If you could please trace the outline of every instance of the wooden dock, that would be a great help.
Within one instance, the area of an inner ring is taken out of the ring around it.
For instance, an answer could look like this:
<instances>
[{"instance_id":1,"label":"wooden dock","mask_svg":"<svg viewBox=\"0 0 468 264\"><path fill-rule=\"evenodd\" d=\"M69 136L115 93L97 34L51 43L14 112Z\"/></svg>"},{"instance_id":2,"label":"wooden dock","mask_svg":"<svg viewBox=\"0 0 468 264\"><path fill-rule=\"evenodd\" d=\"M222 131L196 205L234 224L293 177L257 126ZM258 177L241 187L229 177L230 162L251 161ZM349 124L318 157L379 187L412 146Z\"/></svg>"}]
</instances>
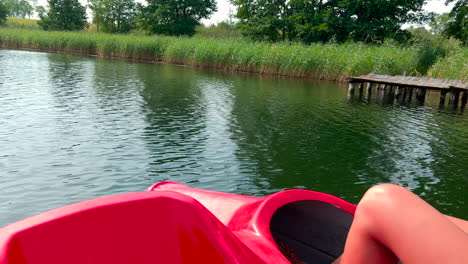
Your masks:
<instances>
[{"instance_id":1,"label":"wooden dock","mask_svg":"<svg viewBox=\"0 0 468 264\"><path fill-rule=\"evenodd\" d=\"M411 103L413 98L420 104L424 104L427 89L428 90L440 91L440 106L444 106L447 93L449 96L448 106L452 108L463 107L467 104L468 98L468 83L459 80L441 79L420 77L408 76L393 76L373 74L371 74L348 78L349 84L349 95L353 96L357 91L360 97L364 96L369 100L373 89L376 89L379 96L383 98L391 98L397 102L404 103Z\"/></svg>"}]
</instances>

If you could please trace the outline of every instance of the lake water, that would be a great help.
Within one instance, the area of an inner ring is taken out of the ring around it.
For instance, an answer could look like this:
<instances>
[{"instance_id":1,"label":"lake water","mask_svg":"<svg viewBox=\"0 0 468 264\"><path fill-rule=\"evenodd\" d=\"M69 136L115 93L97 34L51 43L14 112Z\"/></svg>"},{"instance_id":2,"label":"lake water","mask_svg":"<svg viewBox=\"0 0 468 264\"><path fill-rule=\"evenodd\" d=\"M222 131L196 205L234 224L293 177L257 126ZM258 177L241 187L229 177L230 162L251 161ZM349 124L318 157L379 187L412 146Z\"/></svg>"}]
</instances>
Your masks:
<instances>
[{"instance_id":1,"label":"lake water","mask_svg":"<svg viewBox=\"0 0 468 264\"><path fill-rule=\"evenodd\" d=\"M468 113L439 109L436 104L438 98L430 95L425 106L384 104L377 99L368 102L357 99L348 99L346 87L341 84L300 80L290 80L254 75L218 72L167 65L144 64L67 55L5 50L0 50L0 226L62 205L106 195L144 190L155 182L166 180L181 182L193 187L257 196L261 196L289 188L304 188L333 194L356 204L367 188L377 183L390 182L408 187L443 212L468 219Z\"/></svg>"}]
</instances>

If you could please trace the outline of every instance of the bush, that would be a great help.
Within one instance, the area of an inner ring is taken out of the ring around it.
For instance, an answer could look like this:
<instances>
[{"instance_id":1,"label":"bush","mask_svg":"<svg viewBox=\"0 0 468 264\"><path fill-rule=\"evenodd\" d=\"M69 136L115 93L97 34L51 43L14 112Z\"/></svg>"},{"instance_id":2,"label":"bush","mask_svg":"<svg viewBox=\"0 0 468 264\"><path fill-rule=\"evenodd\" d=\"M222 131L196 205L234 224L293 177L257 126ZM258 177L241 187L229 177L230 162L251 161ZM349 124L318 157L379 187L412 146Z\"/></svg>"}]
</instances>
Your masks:
<instances>
[{"instance_id":1,"label":"bush","mask_svg":"<svg viewBox=\"0 0 468 264\"><path fill-rule=\"evenodd\" d=\"M417 64L416 69L421 75L425 75L427 73L431 66L435 64L438 60L443 58L460 47L461 43L454 39L448 39L441 35L431 33L423 28L413 28L409 30L412 35L411 39L408 44L414 47L418 50L418 60Z\"/></svg>"},{"instance_id":2,"label":"bush","mask_svg":"<svg viewBox=\"0 0 468 264\"><path fill-rule=\"evenodd\" d=\"M227 22L221 22L215 25L203 26L205 25L199 25L196 29L196 35L201 37L212 38L239 38L241 37L241 33L236 26L237 25Z\"/></svg>"},{"instance_id":3,"label":"bush","mask_svg":"<svg viewBox=\"0 0 468 264\"><path fill-rule=\"evenodd\" d=\"M428 72L428 77L439 78L458 79L468 83L468 48L460 48L456 50L449 53L450 54L444 58L439 59Z\"/></svg>"}]
</instances>

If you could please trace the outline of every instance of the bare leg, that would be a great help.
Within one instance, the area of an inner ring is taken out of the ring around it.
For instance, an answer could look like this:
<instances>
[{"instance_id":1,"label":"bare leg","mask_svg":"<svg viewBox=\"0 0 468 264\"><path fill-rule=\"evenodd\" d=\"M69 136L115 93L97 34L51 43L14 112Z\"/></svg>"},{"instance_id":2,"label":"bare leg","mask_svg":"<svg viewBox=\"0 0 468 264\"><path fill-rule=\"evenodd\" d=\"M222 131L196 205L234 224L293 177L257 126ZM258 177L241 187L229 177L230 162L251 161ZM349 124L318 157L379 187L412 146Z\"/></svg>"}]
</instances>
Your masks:
<instances>
[{"instance_id":1,"label":"bare leg","mask_svg":"<svg viewBox=\"0 0 468 264\"><path fill-rule=\"evenodd\" d=\"M364 196L358 205L354 220L347 239L344 253L338 263L347 264L374 263L385 264L389 263L396 264L399 258L405 264L465 263L468 258L468 234L464 231L468 225L467 221L445 216L414 194L402 187L389 184L372 187Z\"/></svg>"},{"instance_id":2,"label":"bare leg","mask_svg":"<svg viewBox=\"0 0 468 264\"><path fill-rule=\"evenodd\" d=\"M466 233L468 234L468 221L467 221L457 218L449 216L446 216L450 221L456 225Z\"/></svg>"}]
</instances>

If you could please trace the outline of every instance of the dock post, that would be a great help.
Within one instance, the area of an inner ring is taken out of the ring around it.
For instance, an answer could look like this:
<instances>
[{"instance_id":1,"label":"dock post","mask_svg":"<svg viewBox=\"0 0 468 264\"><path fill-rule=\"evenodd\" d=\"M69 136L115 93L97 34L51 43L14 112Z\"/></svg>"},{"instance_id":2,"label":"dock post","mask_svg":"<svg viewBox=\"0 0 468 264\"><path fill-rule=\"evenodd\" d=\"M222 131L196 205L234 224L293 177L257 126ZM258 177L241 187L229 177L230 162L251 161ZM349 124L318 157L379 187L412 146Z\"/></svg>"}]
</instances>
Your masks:
<instances>
[{"instance_id":1,"label":"dock post","mask_svg":"<svg viewBox=\"0 0 468 264\"><path fill-rule=\"evenodd\" d=\"M445 105L445 100L447 92L446 90L441 90L440 93L440 99L439 106L442 107Z\"/></svg>"},{"instance_id":2,"label":"dock post","mask_svg":"<svg viewBox=\"0 0 468 264\"><path fill-rule=\"evenodd\" d=\"M381 91L385 88L385 84L378 84L378 90Z\"/></svg>"},{"instance_id":3,"label":"dock post","mask_svg":"<svg viewBox=\"0 0 468 264\"><path fill-rule=\"evenodd\" d=\"M367 82L365 86L365 92L367 101L368 100L370 100L372 91L372 87L374 85L370 82Z\"/></svg>"},{"instance_id":4,"label":"dock post","mask_svg":"<svg viewBox=\"0 0 468 264\"><path fill-rule=\"evenodd\" d=\"M354 95L356 83L354 83L350 82L349 84L348 95L350 96Z\"/></svg>"},{"instance_id":5,"label":"dock post","mask_svg":"<svg viewBox=\"0 0 468 264\"><path fill-rule=\"evenodd\" d=\"M420 102L421 94L421 89L419 88L415 88L415 97L418 103Z\"/></svg>"},{"instance_id":6,"label":"dock post","mask_svg":"<svg viewBox=\"0 0 468 264\"><path fill-rule=\"evenodd\" d=\"M399 98L401 94L401 90L400 86L396 86L395 92L394 97L395 95L395 99L399 99Z\"/></svg>"},{"instance_id":7,"label":"dock post","mask_svg":"<svg viewBox=\"0 0 468 264\"><path fill-rule=\"evenodd\" d=\"M426 89L422 88L416 88L416 96L417 102L421 105L423 105L425 101Z\"/></svg>"},{"instance_id":8,"label":"dock post","mask_svg":"<svg viewBox=\"0 0 468 264\"><path fill-rule=\"evenodd\" d=\"M468 91L466 90L464 90L461 98L461 106L463 109L466 105L468 100Z\"/></svg>"},{"instance_id":9,"label":"dock post","mask_svg":"<svg viewBox=\"0 0 468 264\"><path fill-rule=\"evenodd\" d=\"M384 84L380 84L380 91L379 96L382 101L383 101L386 96L386 94L387 86Z\"/></svg>"},{"instance_id":10,"label":"dock post","mask_svg":"<svg viewBox=\"0 0 468 264\"><path fill-rule=\"evenodd\" d=\"M402 97L401 101L404 103L406 99L408 90L408 87L405 87L401 86Z\"/></svg>"},{"instance_id":11,"label":"dock post","mask_svg":"<svg viewBox=\"0 0 468 264\"><path fill-rule=\"evenodd\" d=\"M450 108L456 109L458 105L460 91L456 90L451 90L453 91L450 91L449 104L448 102Z\"/></svg>"},{"instance_id":12,"label":"dock post","mask_svg":"<svg viewBox=\"0 0 468 264\"><path fill-rule=\"evenodd\" d=\"M427 89L421 88L421 96L420 101L422 106L425 102L426 95Z\"/></svg>"},{"instance_id":13,"label":"dock post","mask_svg":"<svg viewBox=\"0 0 468 264\"><path fill-rule=\"evenodd\" d=\"M409 92L408 99L408 103L411 103L412 99L413 93L414 88L410 87L407 87L408 91L409 89L408 94Z\"/></svg>"},{"instance_id":14,"label":"dock post","mask_svg":"<svg viewBox=\"0 0 468 264\"><path fill-rule=\"evenodd\" d=\"M359 83L357 84L358 94L360 98L361 98L363 94L363 91L364 83Z\"/></svg>"},{"instance_id":15,"label":"dock post","mask_svg":"<svg viewBox=\"0 0 468 264\"><path fill-rule=\"evenodd\" d=\"M392 85L387 85L387 96L389 97L393 95L393 93L394 89L393 91L394 86Z\"/></svg>"}]
</instances>

